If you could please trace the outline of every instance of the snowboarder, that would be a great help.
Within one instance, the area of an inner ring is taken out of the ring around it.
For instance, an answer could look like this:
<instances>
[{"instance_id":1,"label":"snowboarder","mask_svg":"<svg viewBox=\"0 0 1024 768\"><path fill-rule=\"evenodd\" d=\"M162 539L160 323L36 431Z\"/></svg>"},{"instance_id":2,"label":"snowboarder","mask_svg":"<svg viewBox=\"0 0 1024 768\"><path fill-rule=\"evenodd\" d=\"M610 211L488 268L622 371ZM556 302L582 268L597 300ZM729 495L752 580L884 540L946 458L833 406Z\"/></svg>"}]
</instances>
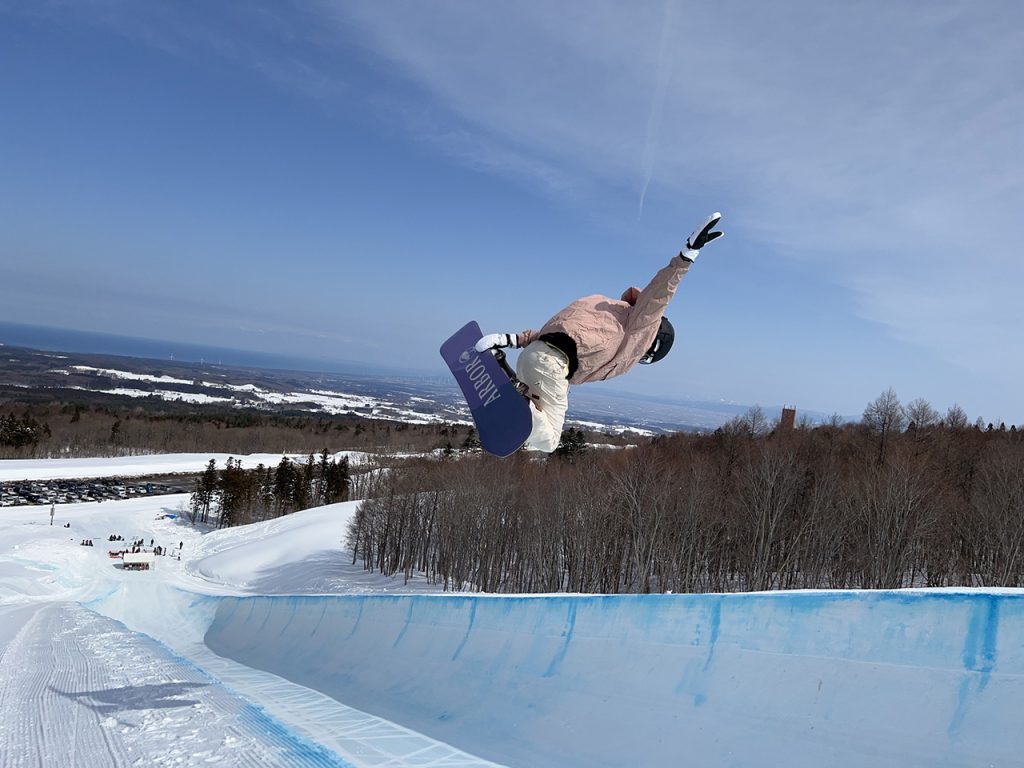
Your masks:
<instances>
[{"instance_id":1,"label":"snowboarder","mask_svg":"<svg viewBox=\"0 0 1024 768\"><path fill-rule=\"evenodd\" d=\"M522 348L516 367L517 379L527 387L533 426L525 447L551 453L558 447L567 410L569 385L608 379L626 373L638 363L649 364L663 359L674 342L674 330L664 313L680 282L704 246L724 234L713 230L722 215L716 212L688 237L685 248L657 273L643 290L629 287L618 301L602 295L588 296L577 300L550 318L539 331L527 330L517 334L495 333L484 335L476 345L477 352L504 347Z\"/></svg>"}]
</instances>

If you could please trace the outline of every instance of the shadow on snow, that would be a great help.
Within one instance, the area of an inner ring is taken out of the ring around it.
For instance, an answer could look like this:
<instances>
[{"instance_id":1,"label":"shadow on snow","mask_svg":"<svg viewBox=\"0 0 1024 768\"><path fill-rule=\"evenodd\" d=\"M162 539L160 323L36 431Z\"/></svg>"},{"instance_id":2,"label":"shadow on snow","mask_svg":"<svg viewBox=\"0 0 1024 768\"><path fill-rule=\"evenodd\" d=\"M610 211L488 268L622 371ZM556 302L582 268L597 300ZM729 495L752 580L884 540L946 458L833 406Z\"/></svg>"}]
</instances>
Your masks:
<instances>
[{"instance_id":1,"label":"shadow on snow","mask_svg":"<svg viewBox=\"0 0 1024 768\"><path fill-rule=\"evenodd\" d=\"M152 684L78 692L62 691L50 686L51 691L104 715L133 710L163 709L194 706L200 702L182 697L191 689L208 685L204 683L173 682L175 683Z\"/></svg>"}]
</instances>

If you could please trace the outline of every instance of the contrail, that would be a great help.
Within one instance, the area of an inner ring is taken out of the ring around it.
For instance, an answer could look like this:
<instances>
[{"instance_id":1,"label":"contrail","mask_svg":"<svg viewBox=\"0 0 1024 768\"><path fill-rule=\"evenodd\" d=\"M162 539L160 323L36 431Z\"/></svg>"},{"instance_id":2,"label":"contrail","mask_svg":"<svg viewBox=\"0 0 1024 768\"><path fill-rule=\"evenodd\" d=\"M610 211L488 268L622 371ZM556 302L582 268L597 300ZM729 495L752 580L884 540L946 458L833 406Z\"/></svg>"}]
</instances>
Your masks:
<instances>
[{"instance_id":1,"label":"contrail","mask_svg":"<svg viewBox=\"0 0 1024 768\"><path fill-rule=\"evenodd\" d=\"M671 35L674 28L677 8L675 0L666 0L659 46L658 59L655 87L647 123L642 161L644 177L639 203L638 222L642 216L646 193L653 176L657 139L660 132L668 86L674 67L676 45L672 44Z\"/></svg>"}]
</instances>

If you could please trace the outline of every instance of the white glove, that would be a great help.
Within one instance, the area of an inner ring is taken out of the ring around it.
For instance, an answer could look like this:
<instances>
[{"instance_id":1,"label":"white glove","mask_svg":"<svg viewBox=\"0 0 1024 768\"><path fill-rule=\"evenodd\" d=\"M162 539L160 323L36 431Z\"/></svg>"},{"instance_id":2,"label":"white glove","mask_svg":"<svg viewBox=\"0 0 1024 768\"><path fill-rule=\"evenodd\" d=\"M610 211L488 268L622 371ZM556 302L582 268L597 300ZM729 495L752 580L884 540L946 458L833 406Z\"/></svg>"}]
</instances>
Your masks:
<instances>
[{"instance_id":1,"label":"white glove","mask_svg":"<svg viewBox=\"0 0 1024 768\"><path fill-rule=\"evenodd\" d=\"M715 212L707 219L701 227L696 230L688 237L685 250L680 252L680 257L692 263L695 261L701 248L712 241L722 236L725 233L718 231L711 231L718 223L721 217L721 213Z\"/></svg>"},{"instance_id":2,"label":"white glove","mask_svg":"<svg viewBox=\"0 0 1024 768\"><path fill-rule=\"evenodd\" d=\"M510 347L515 347L517 343L517 334L495 333L485 335L479 340L475 346L475 350L479 352L483 352L493 348Z\"/></svg>"}]
</instances>

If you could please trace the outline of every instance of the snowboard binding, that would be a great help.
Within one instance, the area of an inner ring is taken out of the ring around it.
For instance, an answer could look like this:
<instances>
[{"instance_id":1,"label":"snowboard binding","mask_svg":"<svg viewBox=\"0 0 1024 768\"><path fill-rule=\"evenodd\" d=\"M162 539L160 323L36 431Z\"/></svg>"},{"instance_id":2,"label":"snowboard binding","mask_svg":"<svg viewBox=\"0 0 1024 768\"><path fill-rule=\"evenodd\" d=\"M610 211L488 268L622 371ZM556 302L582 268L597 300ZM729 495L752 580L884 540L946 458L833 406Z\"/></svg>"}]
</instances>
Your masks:
<instances>
[{"instance_id":1,"label":"snowboard binding","mask_svg":"<svg viewBox=\"0 0 1024 768\"><path fill-rule=\"evenodd\" d=\"M521 395L528 401L530 400L529 389L527 385L519 380L507 361L506 353L498 347L495 347L490 350L493 355L500 366L512 383L517 392Z\"/></svg>"}]
</instances>

